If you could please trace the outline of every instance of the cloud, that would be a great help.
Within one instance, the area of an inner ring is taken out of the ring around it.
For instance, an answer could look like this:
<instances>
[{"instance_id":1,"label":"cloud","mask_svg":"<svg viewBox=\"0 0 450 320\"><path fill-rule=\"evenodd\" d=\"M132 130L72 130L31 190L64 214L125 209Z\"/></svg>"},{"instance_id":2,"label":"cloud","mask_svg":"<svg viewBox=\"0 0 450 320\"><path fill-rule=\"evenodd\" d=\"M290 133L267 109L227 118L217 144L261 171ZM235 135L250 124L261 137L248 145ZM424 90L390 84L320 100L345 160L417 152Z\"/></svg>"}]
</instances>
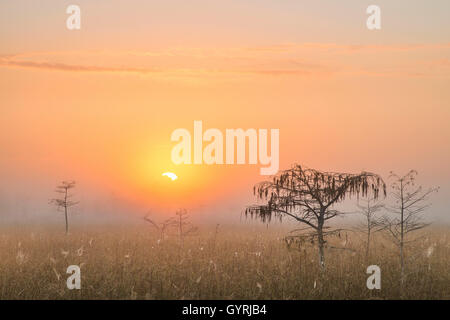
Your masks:
<instances>
[{"instance_id":1,"label":"cloud","mask_svg":"<svg viewBox=\"0 0 450 320\"><path fill-rule=\"evenodd\" d=\"M228 56L209 54L205 53L205 57L199 60L196 52L194 58L187 53L172 54L168 56L154 54L150 55L145 52L108 53L104 55L100 53L89 53L85 55L81 53L48 52L42 53L35 52L30 54L23 53L15 55L8 55L0 56L0 67L35 69L54 71L73 72L114 73L131 73L144 75L151 74L156 74L178 76L198 77L233 74L248 75L252 74L267 75L307 75L324 73L326 68L316 63L310 63L306 61L299 61L291 59L285 60L277 58L257 57ZM111 65L107 66L47 61L56 59L63 55L70 56L69 60L82 60L81 57L87 57L97 56L97 61L102 60L105 65L104 58L113 56ZM159 68L137 67L127 66L123 67L111 66L115 64L128 65L122 61L137 65L148 65L149 61L153 64L157 64ZM137 56L146 59L140 64ZM162 60L156 60L156 57L166 57Z\"/></svg>"},{"instance_id":2,"label":"cloud","mask_svg":"<svg viewBox=\"0 0 450 320\"><path fill-rule=\"evenodd\" d=\"M134 73L138 73L143 74L160 72L156 69L129 68L106 67L96 66L74 65L61 63L45 62L26 61L16 60L9 58L5 58L3 57L0 61L0 66L18 67L51 70L65 71L82 72L107 72Z\"/></svg>"},{"instance_id":3,"label":"cloud","mask_svg":"<svg viewBox=\"0 0 450 320\"><path fill-rule=\"evenodd\" d=\"M10 55L0 55L0 68L4 67L69 72L112 73L125 73L141 75L156 75L174 78L200 78L239 75L281 76L319 76L336 74L347 75L377 76L448 76L448 71L428 68L432 60L439 59L444 51L450 48L450 43L423 44L375 45L353 45L330 43L289 43L265 46L213 48L170 48L162 50L148 51L87 51L33 52ZM389 58L380 58L375 61L361 53L378 54L382 52L390 52ZM419 50L430 50L427 54L427 60L414 61L414 57L421 59L421 53L414 53ZM448 66L448 60L440 58L439 65ZM358 54L354 59L352 54Z\"/></svg>"},{"instance_id":4,"label":"cloud","mask_svg":"<svg viewBox=\"0 0 450 320\"><path fill-rule=\"evenodd\" d=\"M327 50L338 50L345 51L348 53L354 53L364 51L370 51L374 52L385 51L412 51L424 49L425 50L446 49L450 49L450 43L420 44L391 44L379 45L357 44L350 44L324 43L287 43L283 44L245 48L249 51L286 52L294 50L306 49Z\"/></svg>"}]
</instances>

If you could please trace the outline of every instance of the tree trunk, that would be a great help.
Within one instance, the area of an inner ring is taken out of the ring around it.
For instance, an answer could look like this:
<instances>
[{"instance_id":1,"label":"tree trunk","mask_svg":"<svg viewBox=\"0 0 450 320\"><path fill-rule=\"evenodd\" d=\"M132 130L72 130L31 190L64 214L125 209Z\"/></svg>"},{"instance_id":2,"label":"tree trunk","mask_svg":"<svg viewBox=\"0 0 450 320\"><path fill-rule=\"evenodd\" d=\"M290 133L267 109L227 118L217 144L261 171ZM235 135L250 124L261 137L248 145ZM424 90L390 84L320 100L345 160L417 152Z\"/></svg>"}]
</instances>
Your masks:
<instances>
[{"instance_id":1,"label":"tree trunk","mask_svg":"<svg viewBox=\"0 0 450 320\"><path fill-rule=\"evenodd\" d=\"M319 264L322 269L326 268L325 267L324 247L324 244L323 235L321 231L319 234L318 240L319 252Z\"/></svg>"},{"instance_id":2,"label":"tree trunk","mask_svg":"<svg viewBox=\"0 0 450 320\"><path fill-rule=\"evenodd\" d=\"M317 228L318 236L319 258L319 264L322 270L326 269L325 268L324 246L325 240L324 242L323 231L324 219L325 213L325 209L321 207L320 216L318 220L318 230Z\"/></svg>"},{"instance_id":3,"label":"tree trunk","mask_svg":"<svg viewBox=\"0 0 450 320\"><path fill-rule=\"evenodd\" d=\"M68 233L68 212L67 214L68 209L68 205L67 201L68 195L68 190L66 187L65 192L64 206L65 220L65 230L67 235Z\"/></svg>"},{"instance_id":4,"label":"tree trunk","mask_svg":"<svg viewBox=\"0 0 450 320\"><path fill-rule=\"evenodd\" d=\"M319 223L318 234L318 239L319 257L319 264L322 270L325 268L324 246L325 241L324 240L322 226L323 228L323 223Z\"/></svg>"},{"instance_id":5,"label":"tree trunk","mask_svg":"<svg viewBox=\"0 0 450 320\"><path fill-rule=\"evenodd\" d=\"M182 221L182 217L180 213L179 222L179 234L180 244L182 248L184 246L183 231L182 224L183 226Z\"/></svg>"},{"instance_id":6,"label":"tree trunk","mask_svg":"<svg viewBox=\"0 0 450 320\"><path fill-rule=\"evenodd\" d=\"M322 269L326 268L325 267L324 247L323 235L320 235L319 238L319 264Z\"/></svg>"},{"instance_id":7,"label":"tree trunk","mask_svg":"<svg viewBox=\"0 0 450 320\"><path fill-rule=\"evenodd\" d=\"M367 205L367 235L366 254L366 262L367 262L369 258L370 242L371 228L372 226L370 206L370 200L368 200Z\"/></svg>"},{"instance_id":8,"label":"tree trunk","mask_svg":"<svg viewBox=\"0 0 450 320\"><path fill-rule=\"evenodd\" d=\"M400 243L400 254L401 270L401 284L403 284L404 280L404 251L403 238Z\"/></svg>"},{"instance_id":9,"label":"tree trunk","mask_svg":"<svg viewBox=\"0 0 450 320\"><path fill-rule=\"evenodd\" d=\"M401 221L400 219L401 224L400 243L400 252L401 272L401 285L403 285L404 279L404 222L405 224L404 217L404 196L403 191L404 187L403 186L403 182L401 182L401 190L400 188L401 196Z\"/></svg>"},{"instance_id":10,"label":"tree trunk","mask_svg":"<svg viewBox=\"0 0 450 320\"><path fill-rule=\"evenodd\" d=\"M366 260L370 259L369 258L370 242L370 236L371 232L369 227L367 235L366 254Z\"/></svg>"},{"instance_id":11,"label":"tree trunk","mask_svg":"<svg viewBox=\"0 0 450 320\"><path fill-rule=\"evenodd\" d=\"M65 231L67 235L68 232L68 220L67 209L65 206Z\"/></svg>"}]
</instances>

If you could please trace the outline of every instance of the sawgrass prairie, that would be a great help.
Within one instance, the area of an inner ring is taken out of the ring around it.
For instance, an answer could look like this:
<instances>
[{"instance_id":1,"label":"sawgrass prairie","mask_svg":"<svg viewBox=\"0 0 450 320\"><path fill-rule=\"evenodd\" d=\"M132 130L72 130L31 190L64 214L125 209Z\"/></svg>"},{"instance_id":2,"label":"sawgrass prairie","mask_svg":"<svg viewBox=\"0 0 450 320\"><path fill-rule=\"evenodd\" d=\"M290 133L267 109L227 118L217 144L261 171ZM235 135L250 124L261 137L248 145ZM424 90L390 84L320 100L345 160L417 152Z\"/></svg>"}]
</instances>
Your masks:
<instances>
[{"instance_id":1,"label":"sawgrass prairie","mask_svg":"<svg viewBox=\"0 0 450 320\"><path fill-rule=\"evenodd\" d=\"M329 240L326 251L326 268L321 272L318 262L317 248L312 244L308 243L301 246L288 248L283 240L289 229L285 226L251 226L247 225L229 226L201 226L197 234L187 237L182 245L175 232L162 241L159 236L145 225L141 227L120 227L74 229L66 236L62 230L51 228L9 228L0 232L0 299L450 299L450 244L449 227L430 227L417 234L419 240L410 244L406 252L406 279L401 286L398 250L383 233L374 234L370 256L366 260L364 236L354 231ZM65 283L69 276L66 272L68 265L78 265L81 269L81 290L69 290ZM381 290L369 290L365 284L369 276L366 272L368 265L378 265L381 269Z\"/></svg>"}]
</instances>

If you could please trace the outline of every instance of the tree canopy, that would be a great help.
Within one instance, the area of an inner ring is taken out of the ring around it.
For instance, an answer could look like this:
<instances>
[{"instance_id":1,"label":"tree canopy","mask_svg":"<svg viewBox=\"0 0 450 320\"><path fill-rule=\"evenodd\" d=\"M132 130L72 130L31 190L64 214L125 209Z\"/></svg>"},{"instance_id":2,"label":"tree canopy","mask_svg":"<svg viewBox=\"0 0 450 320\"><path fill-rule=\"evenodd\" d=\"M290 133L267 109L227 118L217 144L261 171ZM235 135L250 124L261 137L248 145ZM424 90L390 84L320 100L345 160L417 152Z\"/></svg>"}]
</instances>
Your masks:
<instances>
[{"instance_id":1,"label":"tree canopy","mask_svg":"<svg viewBox=\"0 0 450 320\"><path fill-rule=\"evenodd\" d=\"M386 185L379 175L368 172L364 172L357 174L329 172L324 172L317 170L303 167L295 164L291 169L286 170L273 177L272 181L261 182L254 187L254 193L258 199L267 201L266 205L257 205L248 207L245 211L246 215L259 218L263 221L269 221L274 216L281 218L286 215L306 224L315 229L317 228L313 221L319 219L322 212L324 220L328 220L341 213L330 208L335 204L342 201L347 197L356 196L367 196L370 192L375 199L381 194L386 196Z\"/></svg>"}]
</instances>

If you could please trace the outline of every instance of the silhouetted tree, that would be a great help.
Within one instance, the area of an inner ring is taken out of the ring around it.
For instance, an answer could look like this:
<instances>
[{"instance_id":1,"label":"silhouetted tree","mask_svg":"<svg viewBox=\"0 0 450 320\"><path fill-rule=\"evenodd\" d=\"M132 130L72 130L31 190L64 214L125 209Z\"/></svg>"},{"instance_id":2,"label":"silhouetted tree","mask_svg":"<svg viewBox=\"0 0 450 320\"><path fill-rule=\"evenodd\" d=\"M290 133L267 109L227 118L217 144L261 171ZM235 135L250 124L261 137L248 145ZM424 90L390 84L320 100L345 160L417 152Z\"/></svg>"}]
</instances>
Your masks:
<instances>
[{"instance_id":1,"label":"silhouetted tree","mask_svg":"<svg viewBox=\"0 0 450 320\"><path fill-rule=\"evenodd\" d=\"M74 196L68 192L72 189L75 188L76 182L74 181L63 181L58 187L57 185L55 192L56 192L62 195L61 198L55 198L50 200L50 203L55 204L58 208L58 210L63 210L65 218L65 229L67 235L69 229L68 216L68 209L73 206L79 203L79 202L72 201L71 198Z\"/></svg>"},{"instance_id":2,"label":"silhouetted tree","mask_svg":"<svg viewBox=\"0 0 450 320\"><path fill-rule=\"evenodd\" d=\"M326 172L305 168L299 165L294 165L291 169L284 171L273 177L273 180L260 183L254 187L254 193L258 198L268 202L263 205L257 205L249 207L245 210L245 214L261 219L263 222L270 221L273 215L281 220L285 216L290 217L312 229L311 233L299 235L300 239L308 238L312 241L317 240L319 255L319 263L321 267L325 268L324 248L326 236L339 232L341 230L331 230L324 224L329 220L344 213L333 208L334 205L343 201L349 196L356 195L366 196L370 193L376 200L381 192L386 195L386 187L381 177L372 173L364 172L357 174Z\"/></svg>"},{"instance_id":3,"label":"silhouetted tree","mask_svg":"<svg viewBox=\"0 0 450 320\"><path fill-rule=\"evenodd\" d=\"M401 278L402 284L404 279L405 263L404 253L405 245L415 240L413 239L406 239L411 232L419 230L429 225L423 221L423 212L431 205L428 201L430 195L438 190L438 188L430 188L424 191L421 186L415 186L415 181L418 174L416 170L411 170L403 177L391 172L390 178L394 179L391 186L392 190L391 194L394 199L394 204L388 208L390 212L394 214L394 218L388 217L384 217L382 222L385 229L387 229L396 245L399 249L401 272Z\"/></svg>"},{"instance_id":4,"label":"silhouetted tree","mask_svg":"<svg viewBox=\"0 0 450 320\"><path fill-rule=\"evenodd\" d=\"M189 217L186 209L180 209L175 212L176 217L171 217L165 220L160 223L155 222L154 220L150 219L148 213L144 218L145 222L146 221L158 231L160 235L160 239L164 240L167 230L172 227L177 229L181 245L183 245L185 237L189 235L194 233L198 229L192 225L189 221Z\"/></svg>"},{"instance_id":5,"label":"silhouetted tree","mask_svg":"<svg viewBox=\"0 0 450 320\"><path fill-rule=\"evenodd\" d=\"M144 215L144 220L147 222L159 232L159 236L161 241L164 241L167 229L170 227L176 226L177 222L173 217L169 218L159 223L158 223L153 220L149 218L149 214L148 213L145 217Z\"/></svg>"},{"instance_id":6,"label":"silhouetted tree","mask_svg":"<svg viewBox=\"0 0 450 320\"><path fill-rule=\"evenodd\" d=\"M358 208L362 211L358 212L365 217L365 222L360 226L360 230L365 233L367 237L366 240L366 250L365 254L367 259L369 258L371 238L372 234L383 229L382 222L382 218L376 214L385 207L384 204L379 201L373 197L370 197L361 201L365 204L363 205L358 202Z\"/></svg>"},{"instance_id":7,"label":"silhouetted tree","mask_svg":"<svg viewBox=\"0 0 450 320\"><path fill-rule=\"evenodd\" d=\"M187 221L189 220L189 216L186 209L180 209L175 213L178 217L176 218L177 222L177 224L180 241L180 242L183 246L185 236L187 236L197 231L196 227L192 226L191 222Z\"/></svg>"}]
</instances>

